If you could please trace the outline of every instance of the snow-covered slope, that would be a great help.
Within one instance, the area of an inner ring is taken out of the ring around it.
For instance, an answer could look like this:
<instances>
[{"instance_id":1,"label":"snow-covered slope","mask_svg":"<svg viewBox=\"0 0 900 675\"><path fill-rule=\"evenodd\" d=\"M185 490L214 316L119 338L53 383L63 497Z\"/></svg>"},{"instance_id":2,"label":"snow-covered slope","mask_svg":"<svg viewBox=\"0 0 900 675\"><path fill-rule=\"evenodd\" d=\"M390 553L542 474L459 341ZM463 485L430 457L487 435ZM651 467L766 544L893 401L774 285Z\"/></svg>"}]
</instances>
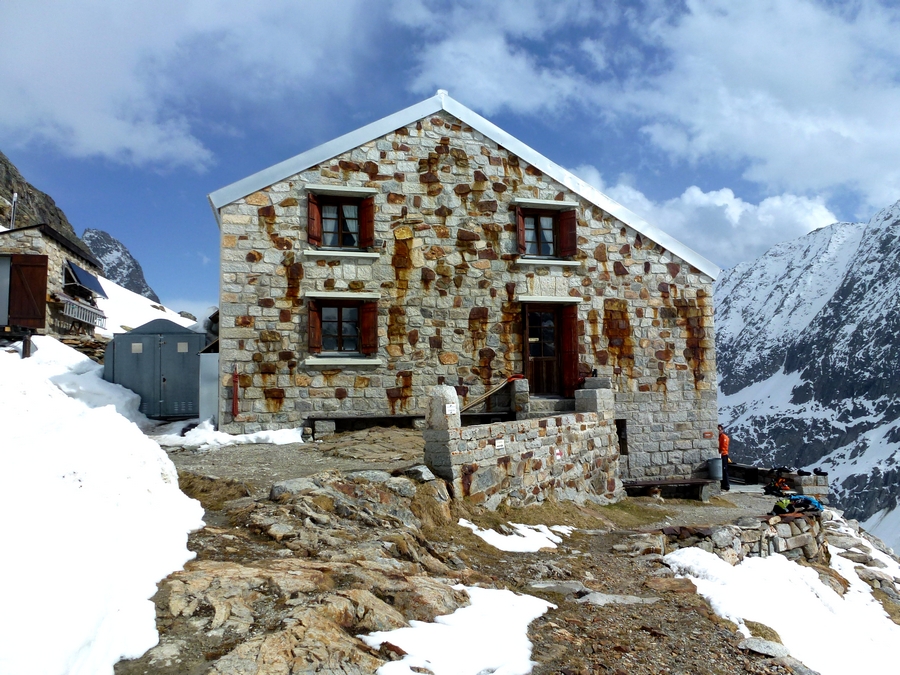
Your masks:
<instances>
[{"instance_id":1,"label":"snow-covered slope","mask_svg":"<svg viewBox=\"0 0 900 675\"><path fill-rule=\"evenodd\" d=\"M105 231L87 228L82 236L82 240L88 247L96 258L102 263L104 276L121 286L159 304L159 298L146 281L140 264L132 255L125 245Z\"/></svg>"},{"instance_id":2,"label":"snow-covered slope","mask_svg":"<svg viewBox=\"0 0 900 675\"><path fill-rule=\"evenodd\" d=\"M900 487L900 381L895 374L900 352L900 202L878 213L868 224L838 223L777 246L756 261L744 263L722 275L716 286L717 358L720 388L720 419L730 428L735 458L763 463L825 467L830 473L835 500L852 517L869 521L874 532L895 548L900 548L900 533L887 525L897 520L889 513L897 507Z\"/></svg>"},{"instance_id":3,"label":"snow-covered slope","mask_svg":"<svg viewBox=\"0 0 900 675\"><path fill-rule=\"evenodd\" d=\"M163 318L185 327L195 326L196 322L181 316L177 313L148 298L133 292L103 277L99 277L100 284L109 298L97 297L97 304L107 317L106 329L97 329L98 333L108 337L116 333L123 333L156 319ZM198 328L198 332L203 332L202 328Z\"/></svg>"}]
</instances>

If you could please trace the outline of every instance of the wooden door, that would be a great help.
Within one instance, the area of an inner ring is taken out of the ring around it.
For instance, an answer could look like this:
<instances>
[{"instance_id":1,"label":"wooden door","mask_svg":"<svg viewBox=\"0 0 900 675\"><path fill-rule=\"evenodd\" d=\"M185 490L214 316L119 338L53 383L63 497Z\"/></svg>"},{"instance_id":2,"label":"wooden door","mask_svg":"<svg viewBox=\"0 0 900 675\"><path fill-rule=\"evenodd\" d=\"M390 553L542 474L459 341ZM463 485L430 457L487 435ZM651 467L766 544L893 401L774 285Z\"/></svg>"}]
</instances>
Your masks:
<instances>
[{"instance_id":1,"label":"wooden door","mask_svg":"<svg viewBox=\"0 0 900 675\"><path fill-rule=\"evenodd\" d=\"M540 395L544 394L557 395L562 394L560 373L559 324L559 312L555 306L531 305L526 307L525 338L526 373L531 394Z\"/></svg>"}]
</instances>

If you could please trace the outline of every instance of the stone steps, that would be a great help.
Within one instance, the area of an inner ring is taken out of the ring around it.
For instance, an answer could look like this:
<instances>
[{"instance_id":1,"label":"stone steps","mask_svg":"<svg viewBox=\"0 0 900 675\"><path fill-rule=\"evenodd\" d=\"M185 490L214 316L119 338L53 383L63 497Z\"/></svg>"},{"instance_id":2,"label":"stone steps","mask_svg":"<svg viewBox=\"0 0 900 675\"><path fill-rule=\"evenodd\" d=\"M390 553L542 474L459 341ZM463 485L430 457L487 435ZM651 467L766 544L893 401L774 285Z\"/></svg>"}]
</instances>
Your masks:
<instances>
[{"instance_id":1,"label":"stone steps","mask_svg":"<svg viewBox=\"0 0 900 675\"><path fill-rule=\"evenodd\" d=\"M544 416L548 416L559 413L564 413L575 412L575 399L555 396L551 397L531 396L529 400L530 417Z\"/></svg>"}]
</instances>

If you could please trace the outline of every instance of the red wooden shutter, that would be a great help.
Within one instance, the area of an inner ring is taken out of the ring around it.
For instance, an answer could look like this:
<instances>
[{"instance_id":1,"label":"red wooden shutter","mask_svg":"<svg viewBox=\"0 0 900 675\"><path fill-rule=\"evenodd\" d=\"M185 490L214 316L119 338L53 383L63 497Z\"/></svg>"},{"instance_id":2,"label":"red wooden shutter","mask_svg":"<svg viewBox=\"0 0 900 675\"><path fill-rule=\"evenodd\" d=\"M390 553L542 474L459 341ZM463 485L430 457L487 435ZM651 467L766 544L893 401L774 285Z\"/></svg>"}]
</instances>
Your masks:
<instances>
[{"instance_id":1,"label":"red wooden shutter","mask_svg":"<svg viewBox=\"0 0 900 675\"><path fill-rule=\"evenodd\" d=\"M19 326L27 328L41 329L45 327L46 302L47 296L48 256L15 254L11 256L9 298L8 325Z\"/></svg>"},{"instance_id":2,"label":"red wooden shutter","mask_svg":"<svg viewBox=\"0 0 900 675\"><path fill-rule=\"evenodd\" d=\"M378 307L377 302L365 302L360 307L360 351L364 354L373 354L377 353L378 347L377 319L378 313Z\"/></svg>"},{"instance_id":3,"label":"red wooden shutter","mask_svg":"<svg viewBox=\"0 0 900 675\"><path fill-rule=\"evenodd\" d=\"M577 225L576 210L561 212L558 217L559 251L559 257L565 257L574 256L577 251Z\"/></svg>"},{"instance_id":4,"label":"red wooden shutter","mask_svg":"<svg viewBox=\"0 0 900 675\"><path fill-rule=\"evenodd\" d=\"M359 218L360 248L366 248L374 246L375 242L374 213L374 196L362 200L360 205Z\"/></svg>"},{"instance_id":5,"label":"red wooden shutter","mask_svg":"<svg viewBox=\"0 0 900 675\"><path fill-rule=\"evenodd\" d=\"M578 308L577 303L563 306L561 314L560 339L561 349L561 365L563 385L563 395L570 398L574 397L574 393L578 383L578 362L579 364L577 325L578 317Z\"/></svg>"},{"instance_id":6,"label":"red wooden shutter","mask_svg":"<svg viewBox=\"0 0 900 675\"><path fill-rule=\"evenodd\" d=\"M320 207L316 195L310 192L308 195L308 209L307 230L308 242L312 245L321 246L322 236L322 224Z\"/></svg>"},{"instance_id":7,"label":"red wooden shutter","mask_svg":"<svg viewBox=\"0 0 900 675\"><path fill-rule=\"evenodd\" d=\"M310 300L307 304L308 310L308 349L309 353L320 353L322 350L322 336L321 311L318 305L315 301Z\"/></svg>"},{"instance_id":8,"label":"red wooden shutter","mask_svg":"<svg viewBox=\"0 0 900 675\"><path fill-rule=\"evenodd\" d=\"M525 221L523 212L520 207L516 207L515 211L517 244L517 249L520 254L524 254L526 251L525 226Z\"/></svg>"}]
</instances>

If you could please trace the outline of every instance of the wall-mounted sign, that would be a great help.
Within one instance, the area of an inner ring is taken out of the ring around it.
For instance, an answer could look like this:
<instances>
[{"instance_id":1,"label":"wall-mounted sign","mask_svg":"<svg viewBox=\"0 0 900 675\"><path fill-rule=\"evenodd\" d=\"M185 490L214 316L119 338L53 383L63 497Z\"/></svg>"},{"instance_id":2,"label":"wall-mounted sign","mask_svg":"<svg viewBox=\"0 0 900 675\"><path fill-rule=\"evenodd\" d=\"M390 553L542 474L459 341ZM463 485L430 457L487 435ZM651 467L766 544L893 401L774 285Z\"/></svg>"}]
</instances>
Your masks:
<instances>
[{"instance_id":1,"label":"wall-mounted sign","mask_svg":"<svg viewBox=\"0 0 900 675\"><path fill-rule=\"evenodd\" d=\"M454 415L458 413L458 404L454 403L447 403L445 409L445 413L448 415Z\"/></svg>"},{"instance_id":2,"label":"wall-mounted sign","mask_svg":"<svg viewBox=\"0 0 900 675\"><path fill-rule=\"evenodd\" d=\"M505 440L503 439L496 439L495 442L495 448L500 449L506 448L505 447Z\"/></svg>"}]
</instances>

